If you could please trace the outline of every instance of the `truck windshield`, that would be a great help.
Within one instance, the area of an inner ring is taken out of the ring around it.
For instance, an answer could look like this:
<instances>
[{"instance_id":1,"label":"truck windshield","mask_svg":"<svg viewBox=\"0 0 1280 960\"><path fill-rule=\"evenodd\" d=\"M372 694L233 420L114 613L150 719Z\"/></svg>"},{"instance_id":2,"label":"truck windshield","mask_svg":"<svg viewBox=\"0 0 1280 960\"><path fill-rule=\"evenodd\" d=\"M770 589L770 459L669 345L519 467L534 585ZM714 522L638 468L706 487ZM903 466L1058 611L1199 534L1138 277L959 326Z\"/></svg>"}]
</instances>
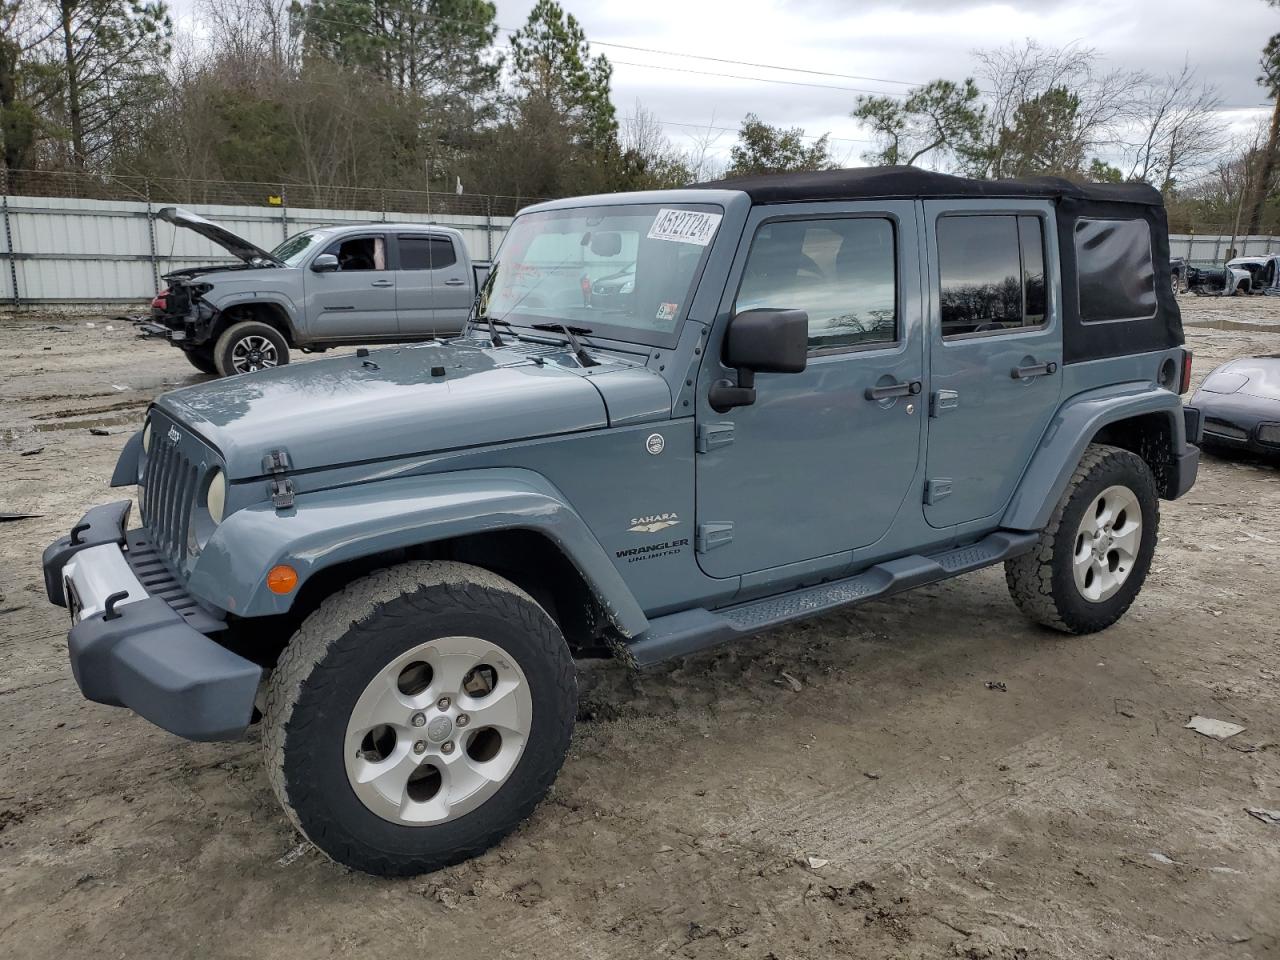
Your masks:
<instances>
[{"instance_id":1,"label":"truck windshield","mask_svg":"<svg viewBox=\"0 0 1280 960\"><path fill-rule=\"evenodd\" d=\"M308 250L321 241L322 234L310 231L306 231L292 236L285 240L272 251L272 256L292 267L299 264Z\"/></svg>"},{"instance_id":2,"label":"truck windshield","mask_svg":"<svg viewBox=\"0 0 1280 960\"><path fill-rule=\"evenodd\" d=\"M481 292L480 315L519 327L552 322L589 329L598 337L654 344L669 344L687 311L697 276L722 217L719 207L705 204L628 204L536 212L518 217L505 237Z\"/></svg>"}]
</instances>

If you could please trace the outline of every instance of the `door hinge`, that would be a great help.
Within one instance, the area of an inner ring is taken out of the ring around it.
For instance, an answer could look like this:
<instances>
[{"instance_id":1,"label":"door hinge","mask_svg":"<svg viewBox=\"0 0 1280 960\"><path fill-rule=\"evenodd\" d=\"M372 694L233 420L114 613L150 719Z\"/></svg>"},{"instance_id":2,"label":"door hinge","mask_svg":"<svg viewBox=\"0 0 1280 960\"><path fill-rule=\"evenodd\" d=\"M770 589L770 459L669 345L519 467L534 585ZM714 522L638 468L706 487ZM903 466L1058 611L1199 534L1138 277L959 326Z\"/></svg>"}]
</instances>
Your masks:
<instances>
[{"instance_id":1,"label":"door hinge","mask_svg":"<svg viewBox=\"0 0 1280 960\"><path fill-rule=\"evenodd\" d=\"M733 539L734 523L727 522L708 522L700 524L696 527L695 542L695 550L700 553L705 553L730 543Z\"/></svg>"},{"instance_id":2,"label":"door hinge","mask_svg":"<svg viewBox=\"0 0 1280 960\"><path fill-rule=\"evenodd\" d=\"M282 448L273 450L263 458L262 465L265 472L273 475L270 481L270 489L272 502L277 510L287 509L293 507L295 493L293 484L289 478L282 476L292 465L287 451Z\"/></svg>"},{"instance_id":3,"label":"door hinge","mask_svg":"<svg viewBox=\"0 0 1280 960\"><path fill-rule=\"evenodd\" d=\"M953 490L953 480L948 478L938 478L928 480L925 485L924 500L925 505L934 505L951 494Z\"/></svg>"},{"instance_id":4,"label":"door hinge","mask_svg":"<svg viewBox=\"0 0 1280 960\"><path fill-rule=\"evenodd\" d=\"M930 416L934 418L940 417L945 412L957 409L959 405L959 395L957 391L946 389L939 389L932 394L930 408Z\"/></svg>"},{"instance_id":5,"label":"door hinge","mask_svg":"<svg viewBox=\"0 0 1280 960\"><path fill-rule=\"evenodd\" d=\"M291 468L291 461L286 450L282 448L273 450L262 459L262 467L264 472L270 474L276 474L285 472Z\"/></svg>"},{"instance_id":6,"label":"door hinge","mask_svg":"<svg viewBox=\"0 0 1280 960\"><path fill-rule=\"evenodd\" d=\"M707 453L716 448L726 446L734 442L734 424L730 422L717 422L713 423L700 423L697 428L696 437L696 452L701 453Z\"/></svg>"}]
</instances>

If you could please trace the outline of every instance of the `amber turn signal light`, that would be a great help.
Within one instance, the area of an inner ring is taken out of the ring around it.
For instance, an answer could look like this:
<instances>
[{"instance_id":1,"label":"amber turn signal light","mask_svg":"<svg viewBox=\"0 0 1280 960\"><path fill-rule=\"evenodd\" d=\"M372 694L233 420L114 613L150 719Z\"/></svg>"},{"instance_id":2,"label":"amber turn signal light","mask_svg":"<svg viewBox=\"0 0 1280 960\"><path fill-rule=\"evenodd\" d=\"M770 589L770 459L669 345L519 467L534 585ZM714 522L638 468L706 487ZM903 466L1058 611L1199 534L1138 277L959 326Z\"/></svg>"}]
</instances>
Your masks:
<instances>
[{"instance_id":1,"label":"amber turn signal light","mask_svg":"<svg viewBox=\"0 0 1280 960\"><path fill-rule=\"evenodd\" d=\"M298 574L292 567L282 564L274 567L269 571L266 580L268 588L274 593L282 595L291 592L296 586L298 582Z\"/></svg>"}]
</instances>

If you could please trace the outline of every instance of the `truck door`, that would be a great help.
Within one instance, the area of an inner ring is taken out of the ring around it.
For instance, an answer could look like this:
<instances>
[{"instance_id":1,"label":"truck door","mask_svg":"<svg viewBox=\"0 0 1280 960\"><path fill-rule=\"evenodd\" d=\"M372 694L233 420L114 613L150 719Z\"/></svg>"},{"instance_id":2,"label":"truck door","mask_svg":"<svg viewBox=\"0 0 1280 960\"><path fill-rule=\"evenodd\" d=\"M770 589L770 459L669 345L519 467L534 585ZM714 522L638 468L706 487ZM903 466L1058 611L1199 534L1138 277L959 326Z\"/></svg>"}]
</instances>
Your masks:
<instances>
[{"instance_id":1,"label":"truck door","mask_svg":"<svg viewBox=\"0 0 1280 960\"><path fill-rule=\"evenodd\" d=\"M306 271L304 281L307 306L307 330L310 339L358 341L394 337L397 332L394 272L388 268L386 235L381 232L341 237L320 252L336 255L339 265L337 271L321 273Z\"/></svg>"},{"instance_id":2,"label":"truck door","mask_svg":"<svg viewBox=\"0 0 1280 960\"><path fill-rule=\"evenodd\" d=\"M447 236L402 233L397 235L398 267L396 275L397 309L401 334L410 338L457 332L461 330L474 297L473 281L468 275L467 257L458 255L453 238Z\"/></svg>"},{"instance_id":3,"label":"truck door","mask_svg":"<svg viewBox=\"0 0 1280 960\"><path fill-rule=\"evenodd\" d=\"M928 327L931 387L924 500L926 521L937 528L998 516L1005 507L1058 406L1062 387L1062 333L1058 295L1057 245L1052 206L1047 201L926 201L924 205L932 302Z\"/></svg>"},{"instance_id":4,"label":"truck door","mask_svg":"<svg viewBox=\"0 0 1280 960\"><path fill-rule=\"evenodd\" d=\"M757 208L750 217L722 304L722 314L763 307L806 310L810 320L808 369L798 374L757 374L755 403L718 415L706 399L712 383L731 374L710 356L699 373L696 494L698 562L708 576L727 577L841 553L882 539L911 495L921 454L923 353L919 258L914 205L909 200L871 203L819 203Z\"/></svg>"}]
</instances>

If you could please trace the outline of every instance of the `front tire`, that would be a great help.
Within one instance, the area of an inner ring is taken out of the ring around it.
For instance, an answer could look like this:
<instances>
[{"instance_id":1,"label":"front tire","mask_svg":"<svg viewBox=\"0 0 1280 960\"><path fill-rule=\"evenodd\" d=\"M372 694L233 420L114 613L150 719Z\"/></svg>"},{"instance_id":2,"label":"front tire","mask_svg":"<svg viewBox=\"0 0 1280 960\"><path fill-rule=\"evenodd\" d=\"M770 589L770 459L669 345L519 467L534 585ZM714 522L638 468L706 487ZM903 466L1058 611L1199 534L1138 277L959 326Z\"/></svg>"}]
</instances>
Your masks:
<instances>
[{"instance_id":1,"label":"front tire","mask_svg":"<svg viewBox=\"0 0 1280 960\"><path fill-rule=\"evenodd\" d=\"M232 324L218 338L213 354L218 374L224 377L287 364L289 360L288 344L284 337L276 328L259 321L243 321Z\"/></svg>"},{"instance_id":2,"label":"front tire","mask_svg":"<svg viewBox=\"0 0 1280 960\"><path fill-rule=\"evenodd\" d=\"M501 840L531 813L553 783L567 753L578 703L574 660L557 626L541 607L515 585L483 569L455 562L413 562L369 574L326 599L305 621L284 652L269 681L264 724L265 760L272 788L294 825L327 856L349 867L376 875L411 875L432 871L478 855Z\"/></svg>"},{"instance_id":3,"label":"front tire","mask_svg":"<svg viewBox=\"0 0 1280 960\"><path fill-rule=\"evenodd\" d=\"M1037 623L1071 634L1086 634L1106 629L1120 619L1137 596L1148 572L1157 540L1159 505L1154 478L1146 463L1134 453L1115 447L1096 444L1088 446L1034 551L1005 562L1006 581L1012 597L1023 612Z\"/></svg>"}]
</instances>

